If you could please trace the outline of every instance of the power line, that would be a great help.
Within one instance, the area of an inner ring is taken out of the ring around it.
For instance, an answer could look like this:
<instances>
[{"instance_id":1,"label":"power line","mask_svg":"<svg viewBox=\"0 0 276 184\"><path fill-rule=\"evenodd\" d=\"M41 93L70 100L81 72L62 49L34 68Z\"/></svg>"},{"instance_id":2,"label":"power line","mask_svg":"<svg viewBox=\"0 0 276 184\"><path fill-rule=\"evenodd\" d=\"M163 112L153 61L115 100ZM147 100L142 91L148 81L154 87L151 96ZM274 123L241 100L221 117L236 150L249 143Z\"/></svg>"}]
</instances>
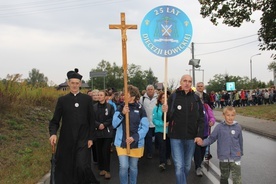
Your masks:
<instances>
[{"instance_id":1,"label":"power line","mask_svg":"<svg viewBox=\"0 0 276 184\"><path fill-rule=\"evenodd\" d=\"M3 13L15 13L13 12L8 12L12 10L17 11L25 11L29 9L36 8L44 8L49 6L58 5L62 5L60 6L67 5L70 3L74 3L76 1L74 0L69 0L64 2L64 0L60 0L58 1L47 1L29 2L23 2L14 4L4 5L0 5L0 9L2 12Z\"/></svg>"},{"instance_id":2,"label":"power line","mask_svg":"<svg viewBox=\"0 0 276 184\"><path fill-rule=\"evenodd\" d=\"M0 4L0 9L3 10L8 9L21 8L25 6L32 5L40 4L42 5L44 3L52 3L46 0L39 0L41 1L37 1L23 2L21 1L20 3L4 4ZM63 1L65 0L60 0ZM54 1L57 2L59 1Z\"/></svg>"},{"instance_id":3,"label":"power line","mask_svg":"<svg viewBox=\"0 0 276 184\"><path fill-rule=\"evenodd\" d=\"M73 9L90 6L97 6L101 5L117 3L123 2L126 0L119 0L115 1L115 0L96 1L90 2L92 1L83 2L85 1L74 0L66 1L62 0L60 1L54 1L56 2L50 1L36 1L19 3L12 5L0 5L0 18L16 16L17 16L40 13L45 12L56 11Z\"/></svg>"},{"instance_id":4,"label":"power line","mask_svg":"<svg viewBox=\"0 0 276 184\"><path fill-rule=\"evenodd\" d=\"M237 45L237 46L224 49L216 51L206 53L198 54L195 56L199 56L212 54L225 51L233 49L246 45L259 41L257 40L253 41L243 44L239 45Z\"/></svg>"},{"instance_id":5,"label":"power line","mask_svg":"<svg viewBox=\"0 0 276 184\"><path fill-rule=\"evenodd\" d=\"M194 43L197 44L213 44L222 43L234 41L243 39L255 36L258 34L254 34L252 35L246 36L234 39L227 40L221 41L212 42L200 43Z\"/></svg>"},{"instance_id":6,"label":"power line","mask_svg":"<svg viewBox=\"0 0 276 184\"><path fill-rule=\"evenodd\" d=\"M0 4L0 10L11 9L20 9L26 7L37 7L42 6L42 7L53 4L60 4L60 5L64 4L68 4L74 2L81 2L78 0L57 0L53 1L45 0L39 0L35 1L23 2L21 1L20 3L6 4ZM104 3L111 1L109 2L114 2L114 0L102 0L95 1L95 0L92 2L96 4L101 2ZM86 1L91 2L90 0L82 0L82 2Z\"/></svg>"}]
</instances>

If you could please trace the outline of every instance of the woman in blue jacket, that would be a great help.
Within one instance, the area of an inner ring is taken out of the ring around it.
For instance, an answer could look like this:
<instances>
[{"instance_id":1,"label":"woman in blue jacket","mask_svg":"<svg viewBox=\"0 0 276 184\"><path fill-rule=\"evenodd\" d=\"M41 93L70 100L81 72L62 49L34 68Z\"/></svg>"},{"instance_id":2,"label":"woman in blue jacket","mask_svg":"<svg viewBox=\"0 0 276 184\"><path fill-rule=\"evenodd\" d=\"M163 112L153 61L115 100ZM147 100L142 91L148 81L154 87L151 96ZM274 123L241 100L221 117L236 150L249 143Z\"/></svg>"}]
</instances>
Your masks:
<instances>
[{"instance_id":1,"label":"woman in blue jacket","mask_svg":"<svg viewBox=\"0 0 276 184\"><path fill-rule=\"evenodd\" d=\"M138 159L143 156L144 148L144 139L149 128L149 123L144 109L141 104L137 103L136 98L140 95L138 90L135 86L129 85L128 88L128 94L125 95L125 98L128 98L128 105L123 104L119 105L117 110L114 115L112 123L113 127L117 129L114 142L119 159L119 172L120 184L127 184L129 180L131 184L137 184L138 166ZM125 114L129 112L129 127L130 131L129 133L130 137L126 137L126 131ZM128 143L130 146L130 151L128 154L126 148Z\"/></svg>"},{"instance_id":2,"label":"woman in blue jacket","mask_svg":"<svg viewBox=\"0 0 276 184\"><path fill-rule=\"evenodd\" d=\"M164 92L160 92L157 99L157 103L153 110L152 115L152 119L153 123L155 126L155 133L156 141L158 142L159 154L159 159L160 163L159 167L161 171L165 170L166 168L166 164L169 165L171 164L170 158L171 152L170 141L167 135L168 129L168 122L166 122L166 133L165 131L166 136L166 140L163 139L164 129L164 124L162 106L165 101L165 94Z\"/></svg>"}]
</instances>

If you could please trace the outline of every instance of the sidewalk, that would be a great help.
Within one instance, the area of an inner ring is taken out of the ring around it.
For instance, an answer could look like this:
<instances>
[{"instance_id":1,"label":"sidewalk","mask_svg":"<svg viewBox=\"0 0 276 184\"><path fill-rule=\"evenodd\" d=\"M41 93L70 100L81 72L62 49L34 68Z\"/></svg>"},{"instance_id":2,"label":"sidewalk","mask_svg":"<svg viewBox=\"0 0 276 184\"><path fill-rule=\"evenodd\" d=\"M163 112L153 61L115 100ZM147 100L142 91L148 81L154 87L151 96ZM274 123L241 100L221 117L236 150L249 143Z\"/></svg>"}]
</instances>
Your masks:
<instances>
[{"instance_id":1,"label":"sidewalk","mask_svg":"<svg viewBox=\"0 0 276 184\"><path fill-rule=\"evenodd\" d=\"M240 115L236 115L236 120L242 127L244 129L247 131L251 132L276 140L276 122L268 120L259 119L251 117L242 116ZM214 108L213 112L215 116L217 122L220 122L224 120L224 118L221 111L216 111Z\"/></svg>"}]
</instances>

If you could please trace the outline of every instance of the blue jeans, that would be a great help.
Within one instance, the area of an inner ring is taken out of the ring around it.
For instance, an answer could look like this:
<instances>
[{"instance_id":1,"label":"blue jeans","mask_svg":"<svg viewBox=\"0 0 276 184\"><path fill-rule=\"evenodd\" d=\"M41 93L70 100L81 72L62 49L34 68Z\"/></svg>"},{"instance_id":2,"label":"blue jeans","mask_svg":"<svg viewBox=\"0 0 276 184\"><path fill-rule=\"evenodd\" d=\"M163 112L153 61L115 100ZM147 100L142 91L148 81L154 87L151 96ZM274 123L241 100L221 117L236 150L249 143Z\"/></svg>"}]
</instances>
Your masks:
<instances>
[{"instance_id":1,"label":"blue jeans","mask_svg":"<svg viewBox=\"0 0 276 184\"><path fill-rule=\"evenodd\" d=\"M128 175L129 177L130 184L135 184L137 183L138 167L138 158L131 157L123 155L122 156L118 156L119 158L119 170L120 184L128 184ZM129 175L128 173L129 170Z\"/></svg>"},{"instance_id":2,"label":"blue jeans","mask_svg":"<svg viewBox=\"0 0 276 184\"><path fill-rule=\"evenodd\" d=\"M195 144L193 138L192 140L176 139L170 139L171 143L172 158L175 166L176 183L179 184L186 184L186 180L191 167L191 164L192 158L194 154L195 148Z\"/></svg>"}]
</instances>

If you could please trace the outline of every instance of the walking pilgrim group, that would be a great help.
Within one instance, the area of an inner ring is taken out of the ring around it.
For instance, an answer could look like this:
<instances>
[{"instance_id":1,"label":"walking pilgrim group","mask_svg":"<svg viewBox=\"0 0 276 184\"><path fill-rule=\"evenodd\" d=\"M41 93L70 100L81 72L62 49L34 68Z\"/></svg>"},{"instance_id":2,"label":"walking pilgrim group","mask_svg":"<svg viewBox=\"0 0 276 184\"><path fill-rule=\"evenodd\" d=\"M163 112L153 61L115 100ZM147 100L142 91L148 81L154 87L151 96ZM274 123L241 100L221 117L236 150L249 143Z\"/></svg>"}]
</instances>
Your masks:
<instances>
[{"instance_id":1,"label":"walking pilgrim group","mask_svg":"<svg viewBox=\"0 0 276 184\"><path fill-rule=\"evenodd\" d=\"M175 90L172 94L162 92L156 93L153 85L148 85L143 95L141 96L138 88L132 85L127 85L127 94L120 96L111 89L109 91L103 90L94 90L86 94L80 92L82 75L78 74L78 69L67 72L68 84L70 91L67 95L62 96L58 98L53 117L49 122L50 144L54 147L56 144L55 165L55 170L52 183L61 184L92 184L101 183L97 179L92 171L91 165L92 161L97 162L98 170L98 174L108 180L111 176L110 154L115 146L119 161L119 174L120 184L136 184L138 172L138 159L145 155L146 159L151 159L154 154L154 148L159 150L159 170L164 171L168 165L174 164L176 181L177 184L186 184L192 161L194 158L195 166L195 172L197 176L202 176L201 164L205 156L209 160L212 155L206 155L206 147L221 138L219 135L209 140L210 128L215 123L215 119L212 110L208 105L208 99L203 91L204 87L203 83L198 83L196 87L196 93L192 88L192 77L189 75L182 75L180 82L180 87ZM224 153L223 160L233 161L236 163L242 155L242 135L236 135L241 139L239 147L236 146L237 155L233 158ZM234 167L237 179L235 183L240 183L240 167ZM221 179L221 183L226 183L230 173L222 173ZM228 167L233 171L232 165L223 164L223 169ZM234 109L228 109L228 111L235 115ZM164 127L164 114L167 121ZM226 125L231 126L228 122L226 117ZM240 132L237 125L236 132ZM162 138L165 133L165 140ZM113 99L108 99L111 95ZM125 98L127 103L123 103Z\"/></svg>"}]
</instances>

